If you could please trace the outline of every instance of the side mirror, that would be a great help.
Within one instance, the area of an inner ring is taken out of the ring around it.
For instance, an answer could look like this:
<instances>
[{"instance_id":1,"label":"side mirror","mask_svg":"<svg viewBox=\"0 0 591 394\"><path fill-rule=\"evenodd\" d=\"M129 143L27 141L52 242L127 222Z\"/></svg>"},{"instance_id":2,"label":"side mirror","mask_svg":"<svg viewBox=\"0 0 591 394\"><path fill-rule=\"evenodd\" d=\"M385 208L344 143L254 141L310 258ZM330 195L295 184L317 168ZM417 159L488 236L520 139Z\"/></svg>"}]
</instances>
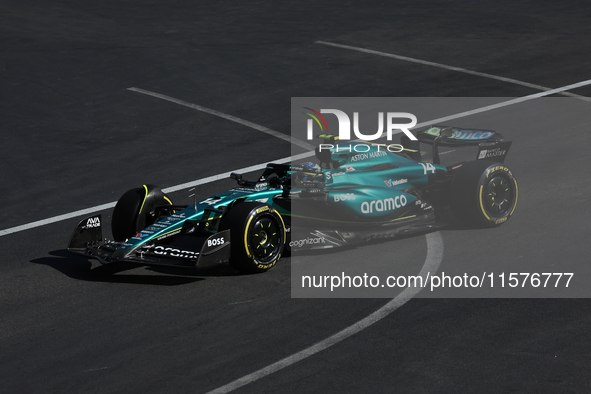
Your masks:
<instances>
[{"instance_id":1,"label":"side mirror","mask_svg":"<svg viewBox=\"0 0 591 394\"><path fill-rule=\"evenodd\" d=\"M443 128L440 132L439 137L444 138L448 138L452 137L453 133L453 131L452 127L445 127L447 128Z\"/></svg>"}]
</instances>

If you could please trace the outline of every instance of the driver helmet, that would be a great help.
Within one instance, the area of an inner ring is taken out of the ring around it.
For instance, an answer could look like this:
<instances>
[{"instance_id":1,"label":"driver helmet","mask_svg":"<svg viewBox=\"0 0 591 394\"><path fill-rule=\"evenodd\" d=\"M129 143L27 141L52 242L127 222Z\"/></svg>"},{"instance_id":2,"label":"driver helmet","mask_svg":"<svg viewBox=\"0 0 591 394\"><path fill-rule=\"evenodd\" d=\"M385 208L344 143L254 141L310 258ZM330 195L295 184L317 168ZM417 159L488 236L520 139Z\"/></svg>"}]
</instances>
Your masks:
<instances>
[{"instance_id":1,"label":"driver helmet","mask_svg":"<svg viewBox=\"0 0 591 394\"><path fill-rule=\"evenodd\" d=\"M301 164L304 170L303 172L298 172L296 178L296 183L300 184L310 182L317 182L321 181L323 177L322 173L313 172L322 169L317 163L313 162L306 162ZM306 172L306 169L310 169L315 171Z\"/></svg>"}]
</instances>

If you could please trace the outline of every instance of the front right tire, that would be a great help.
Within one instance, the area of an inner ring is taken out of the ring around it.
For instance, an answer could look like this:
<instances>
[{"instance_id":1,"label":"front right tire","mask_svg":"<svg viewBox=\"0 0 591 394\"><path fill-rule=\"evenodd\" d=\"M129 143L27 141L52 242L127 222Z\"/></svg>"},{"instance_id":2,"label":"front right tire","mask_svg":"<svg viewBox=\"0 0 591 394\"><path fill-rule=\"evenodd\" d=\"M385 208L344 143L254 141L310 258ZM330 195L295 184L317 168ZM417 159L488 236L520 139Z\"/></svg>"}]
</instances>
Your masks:
<instances>
[{"instance_id":1,"label":"front right tire","mask_svg":"<svg viewBox=\"0 0 591 394\"><path fill-rule=\"evenodd\" d=\"M257 273L266 271L275 265L280 258L285 249L286 235L285 225L279 213L267 204L252 202L240 202L229 209L223 216L220 223L220 230L230 229L231 245L231 251L230 264L236 268L249 273Z\"/></svg>"}]
</instances>

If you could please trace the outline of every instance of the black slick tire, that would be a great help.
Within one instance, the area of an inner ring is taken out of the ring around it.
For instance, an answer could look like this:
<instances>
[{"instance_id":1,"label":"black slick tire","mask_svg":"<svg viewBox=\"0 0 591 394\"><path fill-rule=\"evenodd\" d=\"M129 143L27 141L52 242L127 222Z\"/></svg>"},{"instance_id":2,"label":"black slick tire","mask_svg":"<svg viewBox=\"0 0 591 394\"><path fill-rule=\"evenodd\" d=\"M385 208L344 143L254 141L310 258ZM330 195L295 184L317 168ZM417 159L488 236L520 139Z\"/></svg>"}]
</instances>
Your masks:
<instances>
[{"instance_id":1,"label":"black slick tire","mask_svg":"<svg viewBox=\"0 0 591 394\"><path fill-rule=\"evenodd\" d=\"M280 258L284 251L286 239L286 232L285 225L279 213L268 205L255 202L241 202L231 207L223 216L220 223L220 230L230 229L231 238L231 251L230 264L241 271L251 273L257 273L266 271L275 265Z\"/></svg>"},{"instance_id":2,"label":"black slick tire","mask_svg":"<svg viewBox=\"0 0 591 394\"><path fill-rule=\"evenodd\" d=\"M140 231L146 227L154 223L154 208L159 205L172 205L171 200L157 187L153 185L143 185L142 187L129 190L119 199L113 211L111 222L111 228L113 237L115 241L122 242L134 236Z\"/></svg>"},{"instance_id":3,"label":"black slick tire","mask_svg":"<svg viewBox=\"0 0 591 394\"><path fill-rule=\"evenodd\" d=\"M501 163L481 160L466 163L455 172L450 189L450 206L455 215L464 223L477 227L495 227L504 223L513 215L518 199L518 188L516 179L508 167Z\"/></svg>"}]
</instances>

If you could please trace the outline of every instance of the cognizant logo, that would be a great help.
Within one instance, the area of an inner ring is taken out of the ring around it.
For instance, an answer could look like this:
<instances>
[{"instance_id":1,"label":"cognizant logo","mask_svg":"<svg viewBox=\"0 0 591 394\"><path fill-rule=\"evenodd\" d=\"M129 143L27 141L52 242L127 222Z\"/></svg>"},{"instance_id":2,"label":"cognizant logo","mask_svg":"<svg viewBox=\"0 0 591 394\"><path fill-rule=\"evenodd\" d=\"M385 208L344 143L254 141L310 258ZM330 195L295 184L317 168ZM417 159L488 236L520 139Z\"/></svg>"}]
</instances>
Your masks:
<instances>
[{"instance_id":1,"label":"cognizant logo","mask_svg":"<svg viewBox=\"0 0 591 394\"><path fill-rule=\"evenodd\" d=\"M386 120L386 132L388 141L392 140L393 130L401 130L410 140L418 140L409 130L417 124L417 118L413 114L404 112L387 112L385 116L383 112L378 112L378 130L373 134L363 134L359 129L359 112L353 112L353 132L356 138L361 140L370 141L376 140L380 138L384 131L384 117ZM303 107L310 112L303 112L310 117L307 123L307 140L313 140L313 134L314 120L322 132L328 132L328 126L326 121L322 114L332 114L336 116L339 125L338 134L338 140L345 141L351 140L351 122L349 116L343 111L336 109L320 109L320 112L308 107ZM410 122L400 123L394 123L394 119L408 119Z\"/></svg>"}]
</instances>

